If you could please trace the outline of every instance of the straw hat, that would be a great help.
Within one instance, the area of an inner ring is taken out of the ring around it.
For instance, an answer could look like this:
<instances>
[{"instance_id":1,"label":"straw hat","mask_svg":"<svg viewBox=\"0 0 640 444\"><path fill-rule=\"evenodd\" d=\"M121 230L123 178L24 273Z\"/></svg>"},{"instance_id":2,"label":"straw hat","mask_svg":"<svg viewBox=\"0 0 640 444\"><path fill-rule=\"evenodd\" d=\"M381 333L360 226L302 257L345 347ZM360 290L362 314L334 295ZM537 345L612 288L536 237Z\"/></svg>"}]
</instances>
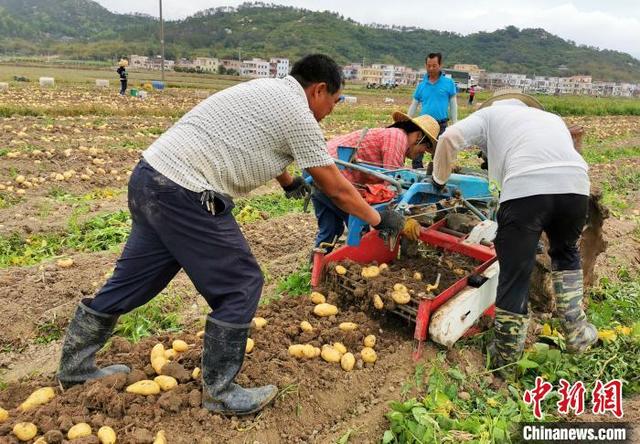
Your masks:
<instances>
[{"instance_id":1,"label":"straw hat","mask_svg":"<svg viewBox=\"0 0 640 444\"><path fill-rule=\"evenodd\" d=\"M128 60L126 59L121 59L119 62L119 66L123 67L127 67L128 65Z\"/></svg>"},{"instance_id":2,"label":"straw hat","mask_svg":"<svg viewBox=\"0 0 640 444\"><path fill-rule=\"evenodd\" d=\"M515 99L519 100L528 106L542 110L544 110L543 106L538 100L531 96L523 93L521 91L512 89L506 89L502 90L499 90L494 93L491 98L482 103L479 109L482 109L489 106L498 101L502 100L511 99Z\"/></svg>"},{"instance_id":3,"label":"straw hat","mask_svg":"<svg viewBox=\"0 0 640 444\"><path fill-rule=\"evenodd\" d=\"M411 121L419 127L427 136L431 141L434 147L436 146L440 127L435 119L428 115L424 115L417 117L412 118L408 115L399 111L395 111L392 115L394 122L407 121Z\"/></svg>"}]
</instances>

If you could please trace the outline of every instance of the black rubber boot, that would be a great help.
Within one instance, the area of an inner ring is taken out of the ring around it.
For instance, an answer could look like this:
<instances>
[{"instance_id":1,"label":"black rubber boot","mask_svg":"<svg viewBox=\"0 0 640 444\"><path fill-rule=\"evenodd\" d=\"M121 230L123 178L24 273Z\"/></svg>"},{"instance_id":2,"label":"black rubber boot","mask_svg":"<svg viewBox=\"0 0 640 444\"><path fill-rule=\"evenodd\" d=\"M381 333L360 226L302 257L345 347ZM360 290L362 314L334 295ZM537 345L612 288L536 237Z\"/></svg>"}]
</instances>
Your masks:
<instances>
[{"instance_id":1,"label":"black rubber boot","mask_svg":"<svg viewBox=\"0 0 640 444\"><path fill-rule=\"evenodd\" d=\"M76 384L81 384L88 380L101 378L116 373L127 373L131 370L126 365L113 365L100 369L95 364L95 355L103 346L111 335L117 321L118 316L101 313L91 309L81 301L76 310L75 315L68 328L65 338L57 377L61 384L66 388Z\"/></svg>"},{"instance_id":2,"label":"black rubber boot","mask_svg":"<svg viewBox=\"0 0 640 444\"><path fill-rule=\"evenodd\" d=\"M273 385L246 389L233 382L243 363L250 324L231 324L215 320L208 315L206 322L204 344L202 359L203 391L203 407L215 413L226 415L246 415L259 412L274 399L277 393L277 387Z\"/></svg>"}]
</instances>

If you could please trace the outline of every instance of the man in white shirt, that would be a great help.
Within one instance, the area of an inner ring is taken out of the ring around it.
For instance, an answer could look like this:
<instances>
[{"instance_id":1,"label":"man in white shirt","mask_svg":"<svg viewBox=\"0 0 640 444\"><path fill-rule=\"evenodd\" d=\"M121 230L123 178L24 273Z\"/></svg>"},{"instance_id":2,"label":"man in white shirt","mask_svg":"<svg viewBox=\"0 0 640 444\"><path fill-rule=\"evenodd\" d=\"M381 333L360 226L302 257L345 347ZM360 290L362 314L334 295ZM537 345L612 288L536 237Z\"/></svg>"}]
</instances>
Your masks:
<instances>
[{"instance_id":1,"label":"man in white shirt","mask_svg":"<svg viewBox=\"0 0 640 444\"><path fill-rule=\"evenodd\" d=\"M497 94L484 103L481 109L447 129L440 138L435 153L432 180L436 187L445 186L458 152L467 147L478 146L487 159L489 178L500 187L500 206L497 217L498 231L495 242L500 268L496 303L495 338L489 349L493 369L518 360L522 353L529 319L527 306L530 277L535 260L536 247L542 232L546 232L550 245L549 254L552 260L552 274L557 301L557 313L561 319L568 351L582 352L597 340L597 330L588 322L582 308L583 296L582 271L577 243L586 219L590 186L587 165L574 147L572 136L561 118L545 111L540 103L533 97L518 93Z\"/></svg>"},{"instance_id":2,"label":"man in white shirt","mask_svg":"<svg viewBox=\"0 0 640 444\"><path fill-rule=\"evenodd\" d=\"M341 209L362 219L383 232L396 236L403 227L403 217L392 211L379 213L367 204L350 182L340 173L329 154L318 122L331 112L340 95L342 84L340 67L327 56L316 54L301 59L292 68L291 75L281 79L259 79L240 84L217 93L202 102L184 116L145 151L129 182L129 206L132 217L132 230L112 276L93 299L87 298L80 303L66 334L58 376L64 387L130 369L119 364L100 369L95 366L95 354L108 339L120 315L128 312L154 298L182 267L212 309L206 320L202 361L203 406L211 411L229 415L243 415L258 412L276 396L277 389L274 385L245 389L233 382L242 365L250 326L260 298L263 281L261 270L232 214L233 198L276 178L289 197L303 196L308 185L299 177L292 178L285 169L293 160L312 176L315 184Z\"/></svg>"}]
</instances>

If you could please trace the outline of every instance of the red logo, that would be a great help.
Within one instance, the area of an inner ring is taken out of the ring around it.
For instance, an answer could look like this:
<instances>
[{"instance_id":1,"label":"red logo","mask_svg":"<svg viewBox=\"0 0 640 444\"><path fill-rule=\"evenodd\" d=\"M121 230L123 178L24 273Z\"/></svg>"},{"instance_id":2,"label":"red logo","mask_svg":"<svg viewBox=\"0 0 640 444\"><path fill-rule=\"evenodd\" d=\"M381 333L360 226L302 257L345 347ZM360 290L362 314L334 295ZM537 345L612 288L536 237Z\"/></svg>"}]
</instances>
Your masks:
<instances>
[{"instance_id":1,"label":"red logo","mask_svg":"<svg viewBox=\"0 0 640 444\"><path fill-rule=\"evenodd\" d=\"M595 414L605 414L607 411L612 413L618 418L623 418L622 397L622 380L615 379L605 384L603 384L600 380L596 380L592 395L593 404L592 411Z\"/></svg>"},{"instance_id":2,"label":"red logo","mask_svg":"<svg viewBox=\"0 0 640 444\"><path fill-rule=\"evenodd\" d=\"M541 403L545 398L549 394L553 388L552 384L543 380L543 378L537 375L535 382L535 386L533 389L525 391L523 399L526 404L533 404L533 410L534 416L538 419L542 419L543 415L541 409Z\"/></svg>"}]
</instances>

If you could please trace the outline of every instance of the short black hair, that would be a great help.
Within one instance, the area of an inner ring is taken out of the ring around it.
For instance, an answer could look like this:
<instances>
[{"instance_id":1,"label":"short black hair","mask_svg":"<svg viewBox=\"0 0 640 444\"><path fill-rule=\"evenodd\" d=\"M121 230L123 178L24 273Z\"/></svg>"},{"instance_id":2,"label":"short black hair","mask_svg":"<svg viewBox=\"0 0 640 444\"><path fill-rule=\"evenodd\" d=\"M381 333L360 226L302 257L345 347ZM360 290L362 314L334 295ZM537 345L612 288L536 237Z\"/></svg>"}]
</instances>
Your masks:
<instances>
[{"instance_id":1,"label":"short black hair","mask_svg":"<svg viewBox=\"0 0 640 444\"><path fill-rule=\"evenodd\" d=\"M327 84L327 89L330 94L334 94L339 91L344 83L341 67L331 58L323 54L310 54L295 62L290 73L301 85L304 89L315 83L319 83L323 82Z\"/></svg>"},{"instance_id":2,"label":"short black hair","mask_svg":"<svg viewBox=\"0 0 640 444\"><path fill-rule=\"evenodd\" d=\"M434 53L429 53L425 59L425 63L427 63L428 59L435 58L437 58L439 64L442 64L442 53L438 52L432 52Z\"/></svg>"}]
</instances>

